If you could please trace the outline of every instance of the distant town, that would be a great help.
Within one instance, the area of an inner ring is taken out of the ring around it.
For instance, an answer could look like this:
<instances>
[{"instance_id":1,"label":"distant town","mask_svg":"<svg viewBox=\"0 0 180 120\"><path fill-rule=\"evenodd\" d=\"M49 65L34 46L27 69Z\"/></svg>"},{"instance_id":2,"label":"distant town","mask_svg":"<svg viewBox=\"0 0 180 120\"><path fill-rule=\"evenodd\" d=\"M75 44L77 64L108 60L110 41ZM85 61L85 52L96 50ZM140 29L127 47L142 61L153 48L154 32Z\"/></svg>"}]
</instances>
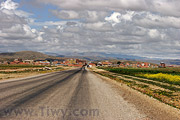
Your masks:
<instances>
[{"instance_id":1,"label":"distant town","mask_svg":"<svg viewBox=\"0 0 180 120\"><path fill-rule=\"evenodd\" d=\"M82 67L87 65L89 67L103 66L108 67L124 67L141 68L160 68L171 67L175 67L171 65L169 66L165 66L167 65L163 62L162 62L158 65L159 64L155 64L146 62L141 62L133 61L135 62L130 61L126 61L120 62L122 61L111 62L107 60L105 61L97 61L93 62L81 59L75 59L71 58L69 59L53 59L35 60L28 60L18 59L14 59L14 61L4 61L0 62L1 65L32 65L49 66L60 66L77 67Z\"/></svg>"}]
</instances>

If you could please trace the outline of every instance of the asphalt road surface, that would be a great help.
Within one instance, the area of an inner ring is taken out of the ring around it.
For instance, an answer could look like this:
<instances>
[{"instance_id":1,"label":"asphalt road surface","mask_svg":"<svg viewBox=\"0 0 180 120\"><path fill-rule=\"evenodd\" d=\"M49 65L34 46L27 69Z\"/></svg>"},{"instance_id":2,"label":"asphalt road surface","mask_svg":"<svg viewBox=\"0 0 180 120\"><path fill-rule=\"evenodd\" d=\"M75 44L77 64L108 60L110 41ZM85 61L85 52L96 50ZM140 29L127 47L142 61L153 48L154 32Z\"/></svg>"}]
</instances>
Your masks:
<instances>
[{"instance_id":1,"label":"asphalt road surface","mask_svg":"<svg viewBox=\"0 0 180 120\"><path fill-rule=\"evenodd\" d=\"M58 72L43 75L30 78L26 78L13 81L0 82L0 120L180 120L180 114L178 110L162 103L156 100L131 89L126 86L101 77L84 68L80 68L82 69L77 69Z\"/></svg>"}]
</instances>

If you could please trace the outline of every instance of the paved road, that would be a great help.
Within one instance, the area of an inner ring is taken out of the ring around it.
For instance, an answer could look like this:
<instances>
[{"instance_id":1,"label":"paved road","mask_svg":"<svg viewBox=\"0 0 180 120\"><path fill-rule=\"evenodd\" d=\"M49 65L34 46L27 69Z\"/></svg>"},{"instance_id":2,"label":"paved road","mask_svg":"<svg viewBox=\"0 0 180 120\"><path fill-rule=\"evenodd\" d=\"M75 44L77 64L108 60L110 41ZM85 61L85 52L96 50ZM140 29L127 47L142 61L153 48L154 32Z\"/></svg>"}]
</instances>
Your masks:
<instances>
[{"instance_id":1,"label":"paved road","mask_svg":"<svg viewBox=\"0 0 180 120\"><path fill-rule=\"evenodd\" d=\"M179 111L173 108L159 102L155 100L133 90L124 85L120 85L111 81L103 79L99 76L83 68L81 69L77 69L65 71L57 72L51 74L47 74L42 76L24 79L19 80L15 81L3 82L0 83L0 120L149 120L153 119L158 120L180 120Z\"/></svg>"}]
</instances>

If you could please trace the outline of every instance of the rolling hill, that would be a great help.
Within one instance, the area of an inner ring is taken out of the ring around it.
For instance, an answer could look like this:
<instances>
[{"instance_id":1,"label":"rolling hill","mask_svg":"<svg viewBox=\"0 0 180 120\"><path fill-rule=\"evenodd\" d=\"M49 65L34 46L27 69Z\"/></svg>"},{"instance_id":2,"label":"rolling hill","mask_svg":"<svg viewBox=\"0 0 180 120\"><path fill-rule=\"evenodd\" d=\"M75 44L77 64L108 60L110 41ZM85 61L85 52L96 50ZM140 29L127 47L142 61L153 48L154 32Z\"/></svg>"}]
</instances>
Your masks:
<instances>
[{"instance_id":1,"label":"rolling hill","mask_svg":"<svg viewBox=\"0 0 180 120\"><path fill-rule=\"evenodd\" d=\"M26 60L25 59L33 60L42 59L52 58L53 59L58 59L59 58L60 60L60 57L57 57L44 54L39 52L29 51L19 51L21 52L17 52L5 53L0 53L0 60L2 61L3 60L7 60L11 61L18 58Z\"/></svg>"}]
</instances>

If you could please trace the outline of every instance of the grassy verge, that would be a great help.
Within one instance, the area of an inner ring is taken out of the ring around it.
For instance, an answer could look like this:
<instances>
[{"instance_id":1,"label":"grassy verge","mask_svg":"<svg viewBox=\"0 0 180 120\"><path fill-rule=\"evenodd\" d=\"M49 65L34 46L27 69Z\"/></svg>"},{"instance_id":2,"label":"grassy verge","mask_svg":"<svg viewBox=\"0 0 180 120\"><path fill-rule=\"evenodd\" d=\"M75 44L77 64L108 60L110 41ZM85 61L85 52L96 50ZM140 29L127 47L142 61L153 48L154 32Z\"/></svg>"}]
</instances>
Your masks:
<instances>
[{"instance_id":1,"label":"grassy verge","mask_svg":"<svg viewBox=\"0 0 180 120\"><path fill-rule=\"evenodd\" d=\"M168 89L174 91L180 91L180 88L178 88L174 86L170 85L166 85L159 83L158 83L154 81L142 80L144 79L138 78L133 78L129 76L123 76L123 77L135 80L136 81L137 81L149 84L155 85L165 89Z\"/></svg>"},{"instance_id":2,"label":"grassy verge","mask_svg":"<svg viewBox=\"0 0 180 120\"><path fill-rule=\"evenodd\" d=\"M159 83L158 83L154 81L143 80L142 78L132 78L130 75L129 77L121 74L115 74L111 72L107 71L97 71L99 70L95 71L94 72L101 75L112 79L125 84L133 89L140 91L140 92L156 99L160 101L176 108L180 109L180 88L178 88L174 86L170 85L166 85ZM159 88L163 88L164 89L159 89ZM156 87L157 86L159 87Z\"/></svg>"}]
</instances>

